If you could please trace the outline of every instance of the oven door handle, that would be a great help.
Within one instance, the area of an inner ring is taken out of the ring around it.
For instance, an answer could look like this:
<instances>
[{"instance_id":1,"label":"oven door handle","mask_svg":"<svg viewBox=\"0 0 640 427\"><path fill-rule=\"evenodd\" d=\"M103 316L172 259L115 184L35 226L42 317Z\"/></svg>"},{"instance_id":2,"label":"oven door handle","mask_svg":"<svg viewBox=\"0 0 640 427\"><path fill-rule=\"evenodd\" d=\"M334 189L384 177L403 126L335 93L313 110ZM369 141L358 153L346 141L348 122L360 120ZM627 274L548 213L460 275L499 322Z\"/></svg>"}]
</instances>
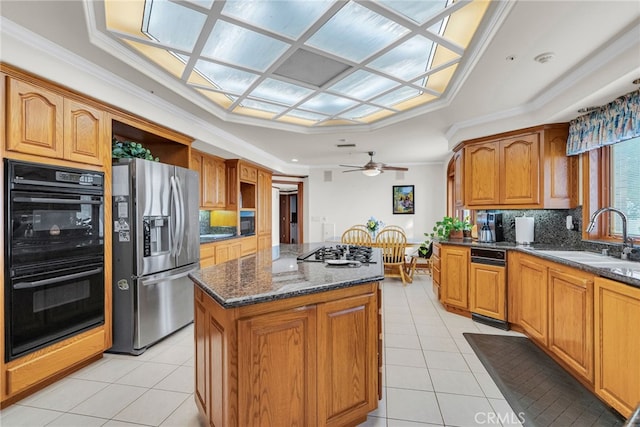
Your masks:
<instances>
[{"instance_id":1,"label":"oven door handle","mask_svg":"<svg viewBox=\"0 0 640 427\"><path fill-rule=\"evenodd\" d=\"M101 266L97 268L83 272L71 274L63 276L46 279L30 282L20 282L13 285L13 289L19 290L20 289L27 289L39 287L57 283L62 282L68 280L72 280L100 273L104 270Z\"/></svg>"},{"instance_id":2,"label":"oven door handle","mask_svg":"<svg viewBox=\"0 0 640 427\"><path fill-rule=\"evenodd\" d=\"M97 200L73 200L65 199L49 198L27 197L16 197L12 199L15 202L43 203L68 204L75 204L73 205L82 204L88 204L99 205L104 202Z\"/></svg>"}]
</instances>

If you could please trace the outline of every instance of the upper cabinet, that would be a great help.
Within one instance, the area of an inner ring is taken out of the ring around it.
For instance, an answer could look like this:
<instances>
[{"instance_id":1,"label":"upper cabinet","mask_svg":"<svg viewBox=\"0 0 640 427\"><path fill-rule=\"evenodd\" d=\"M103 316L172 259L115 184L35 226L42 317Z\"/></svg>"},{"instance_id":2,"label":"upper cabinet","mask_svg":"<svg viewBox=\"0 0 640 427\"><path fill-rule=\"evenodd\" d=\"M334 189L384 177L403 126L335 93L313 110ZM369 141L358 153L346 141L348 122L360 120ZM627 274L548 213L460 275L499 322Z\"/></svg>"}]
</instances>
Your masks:
<instances>
[{"instance_id":1,"label":"upper cabinet","mask_svg":"<svg viewBox=\"0 0 640 427\"><path fill-rule=\"evenodd\" d=\"M103 166L106 158L107 145L106 141L108 133L104 111L85 103L80 102L39 86L9 77L7 81L7 127L6 150L10 151Z\"/></svg>"},{"instance_id":2,"label":"upper cabinet","mask_svg":"<svg viewBox=\"0 0 640 427\"><path fill-rule=\"evenodd\" d=\"M190 168L200 173L200 206L204 209L226 209L226 194L227 190L226 185L226 168L224 160L211 155L192 150L191 155L191 163Z\"/></svg>"},{"instance_id":3,"label":"upper cabinet","mask_svg":"<svg viewBox=\"0 0 640 427\"><path fill-rule=\"evenodd\" d=\"M459 174L456 166L456 179L464 183L464 189L458 190L454 184L454 195L456 204L475 209L512 208L574 208L577 204L577 157L567 157L565 153L568 130L568 124L558 124L541 126L467 141L460 145L454 156L462 154L463 162L455 161L464 165ZM459 203L459 197L464 203Z\"/></svg>"}]
</instances>

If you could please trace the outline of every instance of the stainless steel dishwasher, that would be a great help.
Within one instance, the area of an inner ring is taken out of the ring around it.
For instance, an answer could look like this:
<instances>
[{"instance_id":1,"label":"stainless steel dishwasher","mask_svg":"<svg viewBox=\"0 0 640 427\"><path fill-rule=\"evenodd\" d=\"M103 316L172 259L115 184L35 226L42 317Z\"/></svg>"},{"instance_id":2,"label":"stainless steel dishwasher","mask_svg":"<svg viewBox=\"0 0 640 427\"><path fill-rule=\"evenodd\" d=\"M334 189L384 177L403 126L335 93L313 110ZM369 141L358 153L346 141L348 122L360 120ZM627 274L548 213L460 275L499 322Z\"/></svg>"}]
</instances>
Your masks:
<instances>
[{"instance_id":1,"label":"stainless steel dishwasher","mask_svg":"<svg viewBox=\"0 0 640 427\"><path fill-rule=\"evenodd\" d=\"M471 262L469 290L470 294L470 310L474 321L505 330L509 329L507 318L506 265L506 251L502 249L472 247L470 251Z\"/></svg>"}]
</instances>

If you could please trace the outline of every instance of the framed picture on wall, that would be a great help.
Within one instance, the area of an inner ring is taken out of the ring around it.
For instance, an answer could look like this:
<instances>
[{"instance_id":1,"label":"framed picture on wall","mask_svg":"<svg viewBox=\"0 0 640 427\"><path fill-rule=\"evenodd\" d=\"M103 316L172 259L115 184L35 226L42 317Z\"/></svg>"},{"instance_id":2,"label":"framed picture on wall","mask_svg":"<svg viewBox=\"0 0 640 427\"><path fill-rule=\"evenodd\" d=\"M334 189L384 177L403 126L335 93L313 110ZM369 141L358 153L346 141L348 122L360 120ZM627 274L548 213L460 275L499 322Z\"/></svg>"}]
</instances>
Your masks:
<instances>
[{"instance_id":1,"label":"framed picture on wall","mask_svg":"<svg viewBox=\"0 0 640 427\"><path fill-rule=\"evenodd\" d=\"M393 214L414 214L414 185L407 185L403 186L393 186L393 197L392 201L393 205Z\"/></svg>"}]
</instances>

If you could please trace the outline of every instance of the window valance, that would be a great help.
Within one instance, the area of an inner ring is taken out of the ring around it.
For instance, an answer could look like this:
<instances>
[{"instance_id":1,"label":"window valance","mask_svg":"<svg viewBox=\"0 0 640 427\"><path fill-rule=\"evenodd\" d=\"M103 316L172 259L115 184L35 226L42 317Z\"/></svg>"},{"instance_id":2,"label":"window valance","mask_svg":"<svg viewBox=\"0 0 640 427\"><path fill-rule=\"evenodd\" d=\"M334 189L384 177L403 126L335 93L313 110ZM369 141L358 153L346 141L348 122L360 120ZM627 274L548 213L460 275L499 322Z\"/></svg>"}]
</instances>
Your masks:
<instances>
[{"instance_id":1,"label":"window valance","mask_svg":"<svg viewBox=\"0 0 640 427\"><path fill-rule=\"evenodd\" d=\"M640 136L640 89L629 93L590 113L578 117L570 122L567 150L567 155L574 155Z\"/></svg>"}]
</instances>

